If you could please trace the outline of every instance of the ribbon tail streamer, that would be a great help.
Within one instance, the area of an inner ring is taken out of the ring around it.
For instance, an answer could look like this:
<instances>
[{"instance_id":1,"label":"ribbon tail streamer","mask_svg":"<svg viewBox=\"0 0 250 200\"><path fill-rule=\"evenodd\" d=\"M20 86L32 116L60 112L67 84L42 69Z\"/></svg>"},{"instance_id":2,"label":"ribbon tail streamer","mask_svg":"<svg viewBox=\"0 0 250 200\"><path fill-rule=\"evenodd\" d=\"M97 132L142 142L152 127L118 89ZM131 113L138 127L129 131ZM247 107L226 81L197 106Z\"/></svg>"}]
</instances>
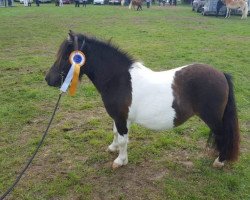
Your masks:
<instances>
[{"instance_id":1,"label":"ribbon tail streamer","mask_svg":"<svg viewBox=\"0 0 250 200\"><path fill-rule=\"evenodd\" d=\"M77 85L79 77L80 69L81 66L79 64L75 64L77 65L74 65L74 72L73 77L70 88L69 87L69 92L71 96L75 95Z\"/></svg>"},{"instance_id":2,"label":"ribbon tail streamer","mask_svg":"<svg viewBox=\"0 0 250 200\"><path fill-rule=\"evenodd\" d=\"M60 89L62 92L66 92L70 84L73 77L74 69L74 65L72 64L70 69L67 75L63 84Z\"/></svg>"}]
</instances>

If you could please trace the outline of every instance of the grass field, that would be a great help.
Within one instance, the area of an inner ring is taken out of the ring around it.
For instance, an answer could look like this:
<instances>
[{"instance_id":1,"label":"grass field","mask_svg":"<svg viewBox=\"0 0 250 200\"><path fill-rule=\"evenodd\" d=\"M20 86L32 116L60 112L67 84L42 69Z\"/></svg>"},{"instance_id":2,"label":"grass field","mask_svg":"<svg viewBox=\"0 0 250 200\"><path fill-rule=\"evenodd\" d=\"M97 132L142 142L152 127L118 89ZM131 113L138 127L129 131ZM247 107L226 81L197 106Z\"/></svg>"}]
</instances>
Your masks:
<instances>
[{"instance_id":1,"label":"grass field","mask_svg":"<svg viewBox=\"0 0 250 200\"><path fill-rule=\"evenodd\" d=\"M113 39L111 41L153 70L165 70L195 62L207 63L233 75L241 132L241 155L239 161L233 164L228 164L221 170L211 168L214 158L205 150L209 129L197 118L193 118L183 125L173 130L156 132L134 125L130 131L129 156L129 164L115 171L111 170L111 165L116 156L105 151L112 140L112 121L106 113L99 95L88 79L84 77L75 97L64 96L48 136L32 165L8 199L34 200L51 199L96 199L124 199L128 200L139 199L169 199L250 200L250 83L250 20L240 20L240 16L233 16L229 19L202 16L193 12L189 6L168 7L164 8L155 6L142 12L130 11L127 7L113 6L91 6L76 8L72 5L61 7L43 4L39 7L25 8L21 6L0 9L0 195L8 188L33 152L46 127L58 95L58 89L48 87L44 79L45 74L54 61L60 43L66 38L69 29L95 36L106 40Z\"/></svg>"}]
</instances>

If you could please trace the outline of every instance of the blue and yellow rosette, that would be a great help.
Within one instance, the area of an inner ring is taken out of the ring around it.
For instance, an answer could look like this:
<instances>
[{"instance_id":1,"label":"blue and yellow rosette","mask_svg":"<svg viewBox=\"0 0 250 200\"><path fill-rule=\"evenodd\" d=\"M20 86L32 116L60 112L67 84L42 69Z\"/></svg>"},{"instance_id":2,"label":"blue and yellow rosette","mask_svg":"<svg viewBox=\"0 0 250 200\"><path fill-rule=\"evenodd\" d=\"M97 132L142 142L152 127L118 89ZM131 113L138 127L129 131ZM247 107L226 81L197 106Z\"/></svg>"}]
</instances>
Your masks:
<instances>
[{"instance_id":1,"label":"blue and yellow rosette","mask_svg":"<svg viewBox=\"0 0 250 200\"><path fill-rule=\"evenodd\" d=\"M70 54L69 58L69 62L70 60L71 65L70 69L60 89L62 92L66 92L70 84L69 93L72 97L75 94L78 81L80 72L80 68L85 64L86 60L85 54L80 51L74 51Z\"/></svg>"}]
</instances>

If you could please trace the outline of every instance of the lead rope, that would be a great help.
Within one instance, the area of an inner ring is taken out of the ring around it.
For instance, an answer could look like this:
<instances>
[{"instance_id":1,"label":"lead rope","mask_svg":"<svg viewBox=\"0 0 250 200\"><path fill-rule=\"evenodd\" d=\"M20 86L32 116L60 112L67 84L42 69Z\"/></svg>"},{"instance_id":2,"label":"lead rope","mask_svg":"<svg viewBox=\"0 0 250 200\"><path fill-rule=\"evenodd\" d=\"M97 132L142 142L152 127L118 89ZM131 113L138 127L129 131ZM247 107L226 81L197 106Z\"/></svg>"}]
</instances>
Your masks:
<instances>
[{"instance_id":1,"label":"lead rope","mask_svg":"<svg viewBox=\"0 0 250 200\"><path fill-rule=\"evenodd\" d=\"M56 104L52 115L48 125L35 151L32 156L28 161L26 165L10 188L0 197L0 200L3 200L14 188L20 180L23 175L29 166L32 162L43 142L47 134L51 124L53 120L60 101L63 92L66 92L70 84L70 95L74 95L76 90L77 82L79 78L79 74L81 66L85 65L86 59L86 58L83 52L76 50L71 53L69 58L71 65L71 67L63 83L64 76L61 73L61 84L60 93ZM85 42L84 40L83 43L81 47L82 48Z\"/></svg>"},{"instance_id":2,"label":"lead rope","mask_svg":"<svg viewBox=\"0 0 250 200\"><path fill-rule=\"evenodd\" d=\"M35 151L32 156L28 161L26 165L22 171L21 171L19 175L16 179L14 183L12 185L0 198L0 200L3 200L15 187L20 180L21 178L24 174L27 169L32 162L38 151L41 146L42 145L47 134L53 120L57 109L59 105L60 100L62 95L62 92L60 92L59 96L57 101L53 112L48 125Z\"/></svg>"}]
</instances>

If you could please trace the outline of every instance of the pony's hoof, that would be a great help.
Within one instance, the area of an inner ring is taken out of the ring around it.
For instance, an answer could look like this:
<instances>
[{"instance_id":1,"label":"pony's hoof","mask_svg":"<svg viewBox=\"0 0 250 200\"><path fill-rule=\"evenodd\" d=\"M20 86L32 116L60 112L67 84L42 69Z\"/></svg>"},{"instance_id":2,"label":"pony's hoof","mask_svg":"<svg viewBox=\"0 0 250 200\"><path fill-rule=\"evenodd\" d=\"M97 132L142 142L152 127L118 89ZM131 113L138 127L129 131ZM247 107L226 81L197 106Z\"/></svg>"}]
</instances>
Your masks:
<instances>
[{"instance_id":1,"label":"pony's hoof","mask_svg":"<svg viewBox=\"0 0 250 200\"><path fill-rule=\"evenodd\" d=\"M123 165L113 162L112 167L113 170L115 170L123 166Z\"/></svg>"},{"instance_id":2,"label":"pony's hoof","mask_svg":"<svg viewBox=\"0 0 250 200\"><path fill-rule=\"evenodd\" d=\"M218 158L216 158L213 164L213 167L216 168L220 168L224 167L224 162L220 162L219 160L219 156Z\"/></svg>"},{"instance_id":3,"label":"pony's hoof","mask_svg":"<svg viewBox=\"0 0 250 200\"><path fill-rule=\"evenodd\" d=\"M123 159L121 159L118 157L119 158L115 159L112 165L112 169L116 169L121 167L127 164L128 163L128 159L127 158Z\"/></svg>"}]
</instances>

